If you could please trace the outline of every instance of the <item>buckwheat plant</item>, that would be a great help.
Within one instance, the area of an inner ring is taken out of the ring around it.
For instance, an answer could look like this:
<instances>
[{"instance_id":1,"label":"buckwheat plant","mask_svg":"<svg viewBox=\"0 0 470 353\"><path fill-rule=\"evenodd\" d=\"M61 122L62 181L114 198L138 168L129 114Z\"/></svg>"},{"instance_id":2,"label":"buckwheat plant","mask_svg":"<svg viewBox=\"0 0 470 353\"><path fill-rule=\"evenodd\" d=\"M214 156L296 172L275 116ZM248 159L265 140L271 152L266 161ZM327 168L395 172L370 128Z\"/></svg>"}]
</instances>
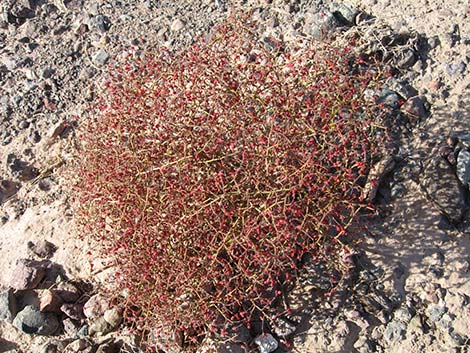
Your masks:
<instances>
[{"instance_id":1,"label":"buckwheat plant","mask_svg":"<svg viewBox=\"0 0 470 353\"><path fill-rule=\"evenodd\" d=\"M81 147L71 168L77 176L73 185L78 223L82 234L99 242L102 254L113 256L118 286L128 292L126 314L138 330L168 330L182 335L187 345L210 334L222 335L235 324L252 325L254 320L271 320L282 302L286 283L292 284L306 254L315 259L328 259L332 267L340 267L337 254L368 205L362 196L363 188L376 148L375 122L385 114L384 110L363 98L363 91L378 84L381 73L353 55L352 50L328 44L303 47L267 45L257 39L256 31L247 21L232 19L213 30L210 37L176 54L161 48L154 55L129 61L111 70L105 92L88 120L82 121L79 132Z\"/></svg>"}]
</instances>

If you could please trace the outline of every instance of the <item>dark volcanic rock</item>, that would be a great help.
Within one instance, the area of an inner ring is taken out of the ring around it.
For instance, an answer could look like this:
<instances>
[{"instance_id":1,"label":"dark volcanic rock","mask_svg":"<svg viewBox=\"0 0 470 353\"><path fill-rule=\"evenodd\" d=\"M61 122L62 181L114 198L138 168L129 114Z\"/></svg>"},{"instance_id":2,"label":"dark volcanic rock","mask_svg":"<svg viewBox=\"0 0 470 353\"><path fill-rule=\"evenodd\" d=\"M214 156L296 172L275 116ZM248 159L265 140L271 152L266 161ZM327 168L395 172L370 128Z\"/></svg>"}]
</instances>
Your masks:
<instances>
[{"instance_id":1,"label":"dark volcanic rock","mask_svg":"<svg viewBox=\"0 0 470 353\"><path fill-rule=\"evenodd\" d=\"M57 330L59 326L59 322L55 314L49 313L43 313L33 306L29 305L22 310L18 313L13 322L13 325L22 331L29 334L50 335L54 334Z\"/></svg>"},{"instance_id":2,"label":"dark volcanic rock","mask_svg":"<svg viewBox=\"0 0 470 353\"><path fill-rule=\"evenodd\" d=\"M35 243L34 243L30 241L27 244L28 249L34 254L43 259L48 259L52 257L54 253L57 249L55 245L46 240L41 240Z\"/></svg>"},{"instance_id":3,"label":"dark volcanic rock","mask_svg":"<svg viewBox=\"0 0 470 353\"><path fill-rule=\"evenodd\" d=\"M464 192L452 167L445 159L439 156L435 156L426 166L423 177L421 181L421 185L429 197L439 208L444 215L453 223L458 223L462 218L465 208L465 197Z\"/></svg>"},{"instance_id":4,"label":"dark volcanic rock","mask_svg":"<svg viewBox=\"0 0 470 353\"><path fill-rule=\"evenodd\" d=\"M45 268L40 262L24 259L18 261L16 268L12 272L10 281L9 285L14 289L19 290L34 289L40 282L43 278L45 274Z\"/></svg>"}]
</instances>

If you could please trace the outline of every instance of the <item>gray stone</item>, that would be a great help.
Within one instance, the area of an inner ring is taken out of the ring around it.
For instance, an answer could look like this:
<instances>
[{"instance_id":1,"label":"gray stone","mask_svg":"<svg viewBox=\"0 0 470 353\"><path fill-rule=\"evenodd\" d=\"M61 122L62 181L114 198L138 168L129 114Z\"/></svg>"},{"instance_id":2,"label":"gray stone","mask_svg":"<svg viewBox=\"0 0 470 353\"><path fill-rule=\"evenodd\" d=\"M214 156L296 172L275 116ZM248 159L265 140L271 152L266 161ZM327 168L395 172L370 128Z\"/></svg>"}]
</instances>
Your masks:
<instances>
[{"instance_id":1,"label":"gray stone","mask_svg":"<svg viewBox=\"0 0 470 353\"><path fill-rule=\"evenodd\" d=\"M30 241L27 243L28 250L33 254L43 259L48 259L52 257L54 253L57 249L55 245L50 242L46 240L42 239L35 243L34 243Z\"/></svg>"},{"instance_id":2,"label":"gray stone","mask_svg":"<svg viewBox=\"0 0 470 353\"><path fill-rule=\"evenodd\" d=\"M34 289L40 282L43 278L45 274L45 268L40 262L24 259L18 261L17 265L13 271L11 277L9 285L14 289L19 290Z\"/></svg>"},{"instance_id":3,"label":"gray stone","mask_svg":"<svg viewBox=\"0 0 470 353\"><path fill-rule=\"evenodd\" d=\"M417 92L408 82L404 81L400 81L393 77L387 79L386 83L386 87L391 90L397 93L402 97L406 99L413 97L417 95Z\"/></svg>"},{"instance_id":4,"label":"gray stone","mask_svg":"<svg viewBox=\"0 0 470 353\"><path fill-rule=\"evenodd\" d=\"M399 107L400 101L400 96L395 92L387 88L384 88L377 92L377 96L376 103L380 104L381 103L391 108L395 109Z\"/></svg>"},{"instance_id":5,"label":"gray stone","mask_svg":"<svg viewBox=\"0 0 470 353\"><path fill-rule=\"evenodd\" d=\"M101 32L106 32L110 27L110 23L109 19L105 16L101 15L98 15L94 16L89 19L89 23L90 29L95 30L97 30Z\"/></svg>"},{"instance_id":6,"label":"gray stone","mask_svg":"<svg viewBox=\"0 0 470 353\"><path fill-rule=\"evenodd\" d=\"M79 337L85 337L89 335L89 325L85 325L81 327L78 331L76 336Z\"/></svg>"},{"instance_id":7,"label":"gray stone","mask_svg":"<svg viewBox=\"0 0 470 353\"><path fill-rule=\"evenodd\" d=\"M410 310L406 307L401 307L394 312L394 319L402 322L407 323L412 319L412 314Z\"/></svg>"},{"instance_id":8,"label":"gray stone","mask_svg":"<svg viewBox=\"0 0 470 353\"><path fill-rule=\"evenodd\" d=\"M456 142L460 148L465 149L470 149L470 133L465 131L461 132L453 132L450 136L451 139L456 141ZM462 119L463 118L459 115L453 116L458 119Z\"/></svg>"},{"instance_id":9,"label":"gray stone","mask_svg":"<svg viewBox=\"0 0 470 353\"><path fill-rule=\"evenodd\" d=\"M104 318L105 317L100 317L90 324L89 329L89 335L94 336L92 335L99 334L104 335L110 332L114 329Z\"/></svg>"},{"instance_id":10,"label":"gray stone","mask_svg":"<svg viewBox=\"0 0 470 353\"><path fill-rule=\"evenodd\" d=\"M434 156L424 169L423 177L421 181L421 185L429 197L441 211L451 222L456 223L460 222L465 208L465 198L464 193L457 177L451 165L443 158L439 156Z\"/></svg>"},{"instance_id":11,"label":"gray stone","mask_svg":"<svg viewBox=\"0 0 470 353\"><path fill-rule=\"evenodd\" d=\"M330 37L334 31L339 25L339 23L335 16L330 12L326 10L323 10L319 12L312 15L308 14L306 17L306 22L304 28L305 33L312 36L313 38L321 40Z\"/></svg>"},{"instance_id":12,"label":"gray stone","mask_svg":"<svg viewBox=\"0 0 470 353\"><path fill-rule=\"evenodd\" d=\"M330 11L342 22L344 22L352 26L355 22L356 16L358 15L359 11L359 10L350 7L342 3L333 2L330 6Z\"/></svg>"},{"instance_id":13,"label":"gray stone","mask_svg":"<svg viewBox=\"0 0 470 353\"><path fill-rule=\"evenodd\" d=\"M17 310L16 304L16 300L12 292L12 290L6 290L1 292L0 293L0 320L3 320L11 323L12 322Z\"/></svg>"},{"instance_id":14,"label":"gray stone","mask_svg":"<svg viewBox=\"0 0 470 353\"><path fill-rule=\"evenodd\" d=\"M451 328L452 321L453 321L451 316L447 313L446 313L442 315L442 316L438 322L438 323L442 328L446 330L450 328Z\"/></svg>"},{"instance_id":15,"label":"gray stone","mask_svg":"<svg viewBox=\"0 0 470 353\"><path fill-rule=\"evenodd\" d=\"M462 150L458 153L457 160L457 176L462 184L467 187L469 187L470 185L470 152L467 150Z\"/></svg>"},{"instance_id":16,"label":"gray stone","mask_svg":"<svg viewBox=\"0 0 470 353\"><path fill-rule=\"evenodd\" d=\"M447 310L445 306L443 305L431 305L427 307L426 312L431 322L436 322L440 320L442 316L446 313Z\"/></svg>"},{"instance_id":17,"label":"gray stone","mask_svg":"<svg viewBox=\"0 0 470 353\"><path fill-rule=\"evenodd\" d=\"M427 111L426 107L427 103L426 99L422 96L416 96L409 99L405 102L401 108L402 111L411 117L419 119L427 116Z\"/></svg>"},{"instance_id":18,"label":"gray stone","mask_svg":"<svg viewBox=\"0 0 470 353\"><path fill-rule=\"evenodd\" d=\"M123 318L122 315L122 311L119 307L115 307L105 311L103 316L105 320L109 323L112 328L112 329L116 329L121 323Z\"/></svg>"},{"instance_id":19,"label":"gray stone","mask_svg":"<svg viewBox=\"0 0 470 353\"><path fill-rule=\"evenodd\" d=\"M260 353L269 353L275 351L278 347L278 343L276 339L270 334L264 334L257 336L254 341L254 342L258 347Z\"/></svg>"},{"instance_id":20,"label":"gray stone","mask_svg":"<svg viewBox=\"0 0 470 353\"><path fill-rule=\"evenodd\" d=\"M398 340L404 338L406 331L406 326L403 322L397 321L392 321L390 322L389 322L384 332L384 336L387 341L389 342L393 342Z\"/></svg>"},{"instance_id":21,"label":"gray stone","mask_svg":"<svg viewBox=\"0 0 470 353\"><path fill-rule=\"evenodd\" d=\"M466 64L462 61L454 63L447 63L443 64L443 67L447 73L448 74L451 76L455 76L464 73L464 72L466 68Z\"/></svg>"},{"instance_id":22,"label":"gray stone","mask_svg":"<svg viewBox=\"0 0 470 353\"><path fill-rule=\"evenodd\" d=\"M449 330L448 335L450 339L449 341L455 345L453 346L460 347L464 347L464 345L468 344L468 340L467 338L452 330Z\"/></svg>"},{"instance_id":23,"label":"gray stone","mask_svg":"<svg viewBox=\"0 0 470 353\"><path fill-rule=\"evenodd\" d=\"M411 67L415 64L417 59L415 54L413 50L409 49L406 49L398 54L397 58L396 63L399 68L406 69Z\"/></svg>"},{"instance_id":24,"label":"gray stone","mask_svg":"<svg viewBox=\"0 0 470 353\"><path fill-rule=\"evenodd\" d=\"M47 335L51 335L55 333L59 326L59 322L55 314L51 313L43 313L33 306L29 305L22 310L18 313L13 321L13 325L22 331L29 334Z\"/></svg>"},{"instance_id":25,"label":"gray stone","mask_svg":"<svg viewBox=\"0 0 470 353\"><path fill-rule=\"evenodd\" d=\"M93 55L92 60L93 63L98 66L104 66L107 62L109 59L109 55L105 50L101 49L100 49Z\"/></svg>"}]
</instances>

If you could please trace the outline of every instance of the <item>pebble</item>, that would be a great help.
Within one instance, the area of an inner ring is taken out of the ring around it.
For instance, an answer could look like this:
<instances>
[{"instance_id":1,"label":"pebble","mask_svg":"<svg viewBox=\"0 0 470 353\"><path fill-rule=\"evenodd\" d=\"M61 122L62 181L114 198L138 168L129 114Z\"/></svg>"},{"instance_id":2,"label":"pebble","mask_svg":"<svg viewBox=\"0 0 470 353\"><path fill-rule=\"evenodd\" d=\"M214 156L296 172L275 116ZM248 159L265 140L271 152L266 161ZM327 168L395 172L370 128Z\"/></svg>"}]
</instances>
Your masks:
<instances>
[{"instance_id":1,"label":"pebble","mask_svg":"<svg viewBox=\"0 0 470 353\"><path fill-rule=\"evenodd\" d=\"M67 345L67 346L64 353L76 353L81 352L90 346L90 344L88 340L81 338L74 341Z\"/></svg>"},{"instance_id":2,"label":"pebble","mask_svg":"<svg viewBox=\"0 0 470 353\"><path fill-rule=\"evenodd\" d=\"M97 15L92 17L89 19L89 25L90 29L95 30L97 30L103 33L107 31L110 27L110 23L109 19L105 16L101 15Z\"/></svg>"},{"instance_id":3,"label":"pebble","mask_svg":"<svg viewBox=\"0 0 470 353\"><path fill-rule=\"evenodd\" d=\"M176 32L182 30L185 26L184 22L183 21L179 19L175 19L171 24L170 29L172 30L170 31Z\"/></svg>"},{"instance_id":4,"label":"pebble","mask_svg":"<svg viewBox=\"0 0 470 353\"><path fill-rule=\"evenodd\" d=\"M440 304L436 305L431 305L426 308L426 312L431 322L436 322L440 320L442 316L446 313L447 310L445 306L443 305L438 305Z\"/></svg>"},{"instance_id":5,"label":"pebble","mask_svg":"<svg viewBox=\"0 0 470 353\"><path fill-rule=\"evenodd\" d=\"M451 316L447 313L446 313L442 315L442 316L438 322L439 326L440 326L444 329L448 329L451 327L452 321L453 321Z\"/></svg>"},{"instance_id":6,"label":"pebble","mask_svg":"<svg viewBox=\"0 0 470 353\"><path fill-rule=\"evenodd\" d=\"M415 315L410 321L408 324L408 330L413 331L420 333L424 332L423 331L423 327L420 316L419 315Z\"/></svg>"},{"instance_id":7,"label":"pebble","mask_svg":"<svg viewBox=\"0 0 470 353\"><path fill-rule=\"evenodd\" d=\"M416 96L409 99L405 102L401 108L402 111L407 114L414 118L423 118L427 116L426 101L425 97L421 96Z\"/></svg>"},{"instance_id":8,"label":"pebble","mask_svg":"<svg viewBox=\"0 0 470 353\"><path fill-rule=\"evenodd\" d=\"M387 88L384 88L377 92L376 93L378 97L376 100L376 103L382 103L391 108L394 109L398 108L400 104L400 98L398 94L394 91L391 90Z\"/></svg>"},{"instance_id":9,"label":"pebble","mask_svg":"<svg viewBox=\"0 0 470 353\"><path fill-rule=\"evenodd\" d=\"M79 329L77 333L77 337L85 337L89 335L89 326L87 325L82 326L80 329Z\"/></svg>"},{"instance_id":10,"label":"pebble","mask_svg":"<svg viewBox=\"0 0 470 353\"><path fill-rule=\"evenodd\" d=\"M400 197L404 195L406 191L406 189L404 185L400 183L395 183L391 185L390 192L390 196L395 199Z\"/></svg>"},{"instance_id":11,"label":"pebble","mask_svg":"<svg viewBox=\"0 0 470 353\"><path fill-rule=\"evenodd\" d=\"M68 317L74 320L80 320L84 318L83 310L83 306L79 304L65 303L61 305L60 310Z\"/></svg>"},{"instance_id":12,"label":"pebble","mask_svg":"<svg viewBox=\"0 0 470 353\"><path fill-rule=\"evenodd\" d=\"M406 325L402 322L393 320L388 323L384 332L384 337L387 341L392 342L397 341L403 338L404 338L406 331Z\"/></svg>"},{"instance_id":13,"label":"pebble","mask_svg":"<svg viewBox=\"0 0 470 353\"><path fill-rule=\"evenodd\" d=\"M29 131L28 138L28 139L31 143L36 144L40 142L41 140L41 135L38 130L33 129Z\"/></svg>"},{"instance_id":14,"label":"pebble","mask_svg":"<svg viewBox=\"0 0 470 353\"><path fill-rule=\"evenodd\" d=\"M115 307L105 311L103 317L106 322L110 324L113 329L117 328L121 323L122 321L122 311L119 307Z\"/></svg>"},{"instance_id":15,"label":"pebble","mask_svg":"<svg viewBox=\"0 0 470 353\"><path fill-rule=\"evenodd\" d=\"M468 344L468 338L466 338L456 332L452 330L449 330L448 335L450 339L454 346L460 347L464 347L464 345Z\"/></svg>"},{"instance_id":16,"label":"pebble","mask_svg":"<svg viewBox=\"0 0 470 353\"><path fill-rule=\"evenodd\" d=\"M105 65L109 59L110 56L109 55L104 49L99 49L92 57L92 61L95 65L100 67Z\"/></svg>"},{"instance_id":17,"label":"pebble","mask_svg":"<svg viewBox=\"0 0 470 353\"><path fill-rule=\"evenodd\" d=\"M341 20L339 21L345 22L349 25L353 25L359 12L360 11L356 9L348 6L341 2L340 3L336 2L333 2L330 6L330 10L335 16Z\"/></svg>"},{"instance_id":18,"label":"pebble","mask_svg":"<svg viewBox=\"0 0 470 353\"><path fill-rule=\"evenodd\" d=\"M79 328L78 322L69 318L64 318L66 319L62 320L62 324L64 329L64 331L69 337L73 337L76 336Z\"/></svg>"},{"instance_id":19,"label":"pebble","mask_svg":"<svg viewBox=\"0 0 470 353\"><path fill-rule=\"evenodd\" d=\"M28 240L27 246L28 250L33 254L41 258L42 259L48 259L52 257L57 248L55 245L48 241L43 239L42 239L34 243Z\"/></svg>"},{"instance_id":20,"label":"pebble","mask_svg":"<svg viewBox=\"0 0 470 353\"><path fill-rule=\"evenodd\" d=\"M398 54L396 62L398 67L403 69L407 69L411 67L415 64L417 59L414 51L410 49L406 49Z\"/></svg>"},{"instance_id":21,"label":"pebble","mask_svg":"<svg viewBox=\"0 0 470 353\"><path fill-rule=\"evenodd\" d=\"M408 323L412 318L412 313L409 308L405 307L401 307L394 312L394 319L404 323Z\"/></svg>"},{"instance_id":22,"label":"pebble","mask_svg":"<svg viewBox=\"0 0 470 353\"><path fill-rule=\"evenodd\" d=\"M7 290L0 292L0 321L6 321L11 323L13 320L17 310L17 307L16 300L11 290Z\"/></svg>"},{"instance_id":23,"label":"pebble","mask_svg":"<svg viewBox=\"0 0 470 353\"><path fill-rule=\"evenodd\" d=\"M104 335L114 330L114 327L109 324L104 318L105 317L99 317L99 318L92 322L89 327L89 335L94 336L92 335L99 334Z\"/></svg>"},{"instance_id":24,"label":"pebble","mask_svg":"<svg viewBox=\"0 0 470 353\"><path fill-rule=\"evenodd\" d=\"M309 35L310 35L315 39L321 40L326 38L330 36L333 32L339 25L339 23L334 15L330 12L326 10L322 10L314 14L307 14L305 19L304 32Z\"/></svg>"},{"instance_id":25,"label":"pebble","mask_svg":"<svg viewBox=\"0 0 470 353\"><path fill-rule=\"evenodd\" d=\"M51 335L55 333L59 327L59 322L55 314L51 313L41 313L38 309L31 305L27 305L23 310L18 313L13 321L13 325L22 331L29 334L47 335Z\"/></svg>"},{"instance_id":26,"label":"pebble","mask_svg":"<svg viewBox=\"0 0 470 353\"><path fill-rule=\"evenodd\" d=\"M455 140L461 148L470 150L470 133L466 131L462 132L456 132L451 134L451 138ZM462 119L466 119L461 115L457 113L454 117L461 120Z\"/></svg>"},{"instance_id":27,"label":"pebble","mask_svg":"<svg viewBox=\"0 0 470 353\"><path fill-rule=\"evenodd\" d=\"M73 284L66 282L61 282L53 289L52 290L60 296L64 302L69 303L73 303L78 300L80 296L80 292Z\"/></svg>"},{"instance_id":28,"label":"pebble","mask_svg":"<svg viewBox=\"0 0 470 353\"><path fill-rule=\"evenodd\" d=\"M55 312L60 311L60 308L63 302L61 298L55 293L52 291L48 289L40 291L39 296L39 308L41 312Z\"/></svg>"},{"instance_id":29,"label":"pebble","mask_svg":"<svg viewBox=\"0 0 470 353\"><path fill-rule=\"evenodd\" d=\"M16 267L12 272L10 281L9 286L14 289L19 290L34 289L40 282L43 278L45 274L45 270L44 266L40 263L32 260L23 259L18 262Z\"/></svg>"},{"instance_id":30,"label":"pebble","mask_svg":"<svg viewBox=\"0 0 470 353\"><path fill-rule=\"evenodd\" d=\"M405 99L408 99L417 95L417 91L406 81L400 81L393 77L390 78L386 80L386 87L391 90L395 92Z\"/></svg>"},{"instance_id":31,"label":"pebble","mask_svg":"<svg viewBox=\"0 0 470 353\"><path fill-rule=\"evenodd\" d=\"M264 334L260 335L255 338L254 342L258 347L260 353L269 353L275 351L278 347L278 343L276 339L270 334L268 333L269 334Z\"/></svg>"},{"instance_id":32,"label":"pebble","mask_svg":"<svg viewBox=\"0 0 470 353\"><path fill-rule=\"evenodd\" d=\"M121 352L121 351L118 345L112 342L108 343L107 343L100 345L96 351L96 353L117 353Z\"/></svg>"},{"instance_id":33,"label":"pebble","mask_svg":"<svg viewBox=\"0 0 470 353\"><path fill-rule=\"evenodd\" d=\"M457 176L462 184L468 188L470 185L470 151L466 150L462 150L458 152L457 161Z\"/></svg>"},{"instance_id":34,"label":"pebble","mask_svg":"<svg viewBox=\"0 0 470 353\"><path fill-rule=\"evenodd\" d=\"M375 344L369 339L364 336L360 336L354 344L354 348L360 353L371 353L376 352L375 348Z\"/></svg>"},{"instance_id":35,"label":"pebble","mask_svg":"<svg viewBox=\"0 0 470 353\"><path fill-rule=\"evenodd\" d=\"M84 304L83 308L83 312L84 314L87 318L92 320L97 318L101 316L105 313L105 311L109 309L109 305L105 298L103 297L99 294L95 294L94 296L90 297L90 299Z\"/></svg>"},{"instance_id":36,"label":"pebble","mask_svg":"<svg viewBox=\"0 0 470 353\"><path fill-rule=\"evenodd\" d=\"M443 67L447 74L451 76L455 76L460 75L464 73L466 68L466 64L462 61L454 63L447 63L443 64Z\"/></svg>"},{"instance_id":37,"label":"pebble","mask_svg":"<svg viewBox=\"0 0 470 353\"><path fill-rule=\"evenodd\" d=\"M24 92L26 93L31 91L37 87L38 86L37 82L29 80L25 80L24 83Z\"/></svg>"}]
</instances>

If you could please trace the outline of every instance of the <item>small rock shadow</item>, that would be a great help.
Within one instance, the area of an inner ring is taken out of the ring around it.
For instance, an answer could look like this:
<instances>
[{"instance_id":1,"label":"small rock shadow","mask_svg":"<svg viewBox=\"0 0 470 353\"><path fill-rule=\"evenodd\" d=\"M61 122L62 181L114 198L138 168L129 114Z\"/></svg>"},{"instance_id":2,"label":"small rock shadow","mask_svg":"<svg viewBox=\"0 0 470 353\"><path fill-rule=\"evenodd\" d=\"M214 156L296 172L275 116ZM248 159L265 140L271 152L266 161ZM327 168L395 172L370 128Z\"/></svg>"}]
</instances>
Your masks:
<instances>
[{"instance_id":1,"label":"small rock shadow","mask_svg":"<svg viewBox=\"0 0 470 353\"><path fill-rule=\"evenodd\" d=\"M0 353L2 353L10 351L18 348L18 345L12 342L6 340L2 338L0 338Z\"/></svg>"}]
</instances>

